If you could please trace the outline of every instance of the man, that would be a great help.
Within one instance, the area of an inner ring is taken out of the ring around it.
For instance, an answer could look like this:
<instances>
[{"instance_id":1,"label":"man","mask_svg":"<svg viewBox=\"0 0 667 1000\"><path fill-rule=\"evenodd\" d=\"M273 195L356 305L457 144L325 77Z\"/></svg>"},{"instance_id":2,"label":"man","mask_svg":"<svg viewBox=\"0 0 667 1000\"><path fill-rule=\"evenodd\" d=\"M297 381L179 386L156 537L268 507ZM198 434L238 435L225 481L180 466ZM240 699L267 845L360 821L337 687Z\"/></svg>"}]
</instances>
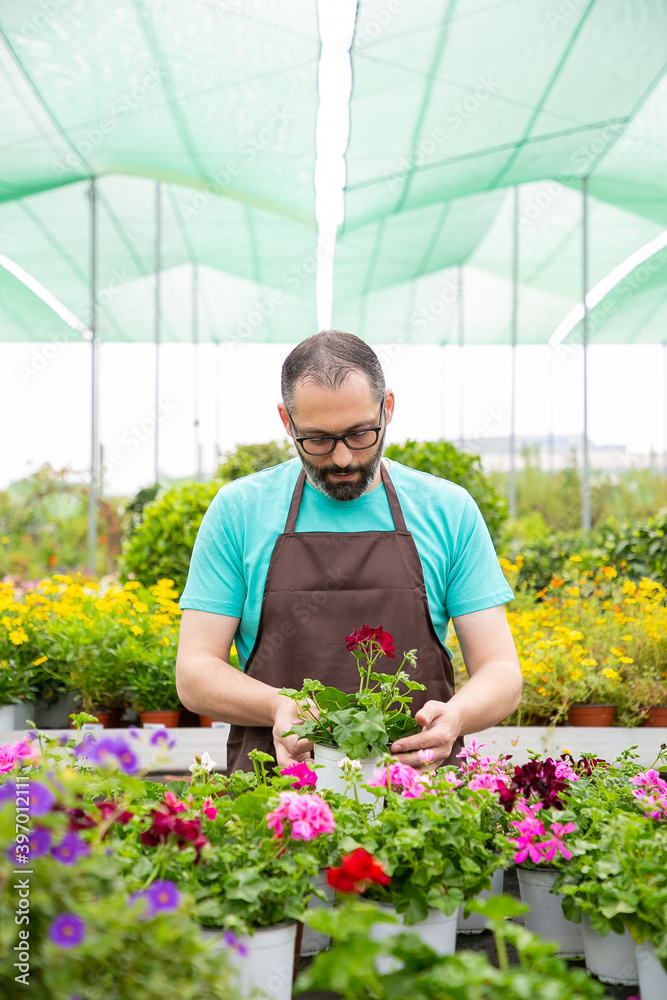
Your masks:
<instances>
[{"instance_id":1,"label":"man","mask_svg":"<svg viewBox=\"0 0 667 1000\"><path fill-rule=\"evenodd\" d=\"M283 737L296 721L296 704L278 692L286 686L299 688L307 676L352 692L359 686L356 660L345 649L345 636L363 624L382 627L394 637L397 653L417 648L416 679L427 685L427 691L415 693L413 704L421 731L392 745L392 753L418 767L418 749L433 749L436 765L454 757L463 736L499 722L518 706L522 675L503 606L513 595L503 576L482 516L467 491L455 485L382 458L385 434L396 404L375 354L362 340L350 334L326 330L300 343L285 360L282 373L283 402L277 406L286 432L294 439L298 459L223 486L207 511L197 538L181 606L183 610L176 676L180 698L189 709L232 723L228 749L228 768L248 767L247 752L254 747L274 753L279 764L306 757L312 744L295 736ZM470 680L454 695L452 665L444 642L450 617L454 624ZM228 665L229 650L234 640L243 672Z\"/></svg>"}]
</instances>

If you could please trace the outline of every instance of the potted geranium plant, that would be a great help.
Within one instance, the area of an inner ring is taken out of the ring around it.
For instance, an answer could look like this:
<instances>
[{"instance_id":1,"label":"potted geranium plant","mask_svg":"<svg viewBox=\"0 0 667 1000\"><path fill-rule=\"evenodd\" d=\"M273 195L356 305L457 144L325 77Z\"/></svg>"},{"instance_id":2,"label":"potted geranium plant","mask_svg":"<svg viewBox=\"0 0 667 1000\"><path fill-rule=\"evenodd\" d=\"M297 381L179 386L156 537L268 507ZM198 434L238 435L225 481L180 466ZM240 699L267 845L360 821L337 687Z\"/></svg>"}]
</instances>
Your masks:
<instances>
[{"instance_id":1,"label":"potted geranium plant","mask_svg":"<svg viewBox=\"0 0 667 1000\"><path fill-rule=\"evenodd\" d=\"M444 952L455 948L458 910L467 900L490 885L490 876L497 867L509 863L511 853L505 837L495 835L497 805L494 791L488 788L470 788L455 770L442 768L433 774L419 771L386 756L369 783L376 796L375 809L361 805L351 798L340 799L336 807L336 854L328 860L343 859L343 877L345 873L344 857L359 849L371 852L388 876L385 884L371 884L368 889L368 897L397 913L400 921L415 928L429 944ZM330 876L330 884L340 889L340 883Z\"/></svg>"},{"instance_id":2,"label":"potted geranium plant","mask_svg":"<svg viewBox=\"0 0 667 1000\"><path fill-rule=\"evenodd\" d=\"M331 787L344 792L346 787L339 763L345 759L359 760L364 776L370 778L376 759L387 752L393 742L404 736L414 735L420 728L410 713L412 698L410 692L425 689L423 685L411 679L404 667L416 663L416 650L405 652L398 670L393 673L384 673L376 670L380 657L395 658L395 648L392 637L380 627L362 626L345 639L347 649L357 660L360 679L359 690L349 694L315 680L306 678L300 691L286 688L280 692L296 702L301 723L289 732L310 740L314 745L314 763L324 768L320 780L323 787Z\"/></svg>"},{"instance_id":3,"label":"potted geranium plant","mask_svg":"<svg viewBox=\"0 0 667 1000\"><path fill-rule=\"evenodd\" d=\"M277 1000L290 1000L297 921L302 920L318 867L319 853L312 842L334 831L334 816L329 806L312 788L313 772L305 765L300 766L308 772L300 782L292 774L267 780L263 764L273 758L254 750L251 755L257 770L255 775L222 775L212 772L213 763L203 757L192 768L192 783L171 781L134 830L131 843L125 842L128 871L141 878L140 888L146 889L157 879L171 879L191 893L197 902L196 917L218 947L235 947L243 989L264 988Z\"/></svg>"}]
</instances>

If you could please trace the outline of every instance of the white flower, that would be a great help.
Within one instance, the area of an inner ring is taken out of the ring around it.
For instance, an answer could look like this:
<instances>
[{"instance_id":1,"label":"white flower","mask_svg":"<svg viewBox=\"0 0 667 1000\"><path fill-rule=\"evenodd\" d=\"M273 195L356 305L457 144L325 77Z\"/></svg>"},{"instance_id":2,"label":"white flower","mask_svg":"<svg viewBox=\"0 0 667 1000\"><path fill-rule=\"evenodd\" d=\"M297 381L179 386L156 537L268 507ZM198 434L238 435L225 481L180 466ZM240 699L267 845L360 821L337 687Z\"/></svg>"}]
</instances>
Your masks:
<instances>
[{"instance_id":1,"label":"white flower","mask_svg":"<svg viewBox=\"0 0 667 1000\"><path fill-rule=\"evenodd\" d=\"M346 755L338 762L338 766L343 770L347 769L352 770L361 770L361 763L359 759L350 760Z\"/></svg>"},{"instance_id":2,"label":"white flower","mask_svg":"<svg viewBox=\"0 0 667 1000\"><path fill-rule=\"evenodd\" d=\"M195 758L195 763L190 766L189 770L194 773L197 769L202 768L209 773L213 768L217 767L217 762L213 761L208 752L209 751L204 751L200 758L198 754Z\"/></svg>"}]
</instances>

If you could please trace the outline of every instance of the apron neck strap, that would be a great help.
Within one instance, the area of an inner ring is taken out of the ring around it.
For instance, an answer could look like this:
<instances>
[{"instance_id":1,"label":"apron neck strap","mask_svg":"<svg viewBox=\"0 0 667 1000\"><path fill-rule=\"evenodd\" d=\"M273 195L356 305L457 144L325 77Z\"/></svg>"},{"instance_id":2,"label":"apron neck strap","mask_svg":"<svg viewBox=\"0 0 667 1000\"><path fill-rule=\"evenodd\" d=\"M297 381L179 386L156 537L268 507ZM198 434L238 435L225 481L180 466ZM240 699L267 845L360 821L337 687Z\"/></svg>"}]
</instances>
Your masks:
<instances>
[{"instance_id":1,"label":"apron neck strap","mask_svg":"<svg viewBox=\"0 0 667 1000\"><path fill-rule=\"evenodd\" d=\"M407 531L406 525L394 486L382 460L380 466L382 478L396 531ZM295 533L297 519L306 479L305 471L302 469L297 480L293 494L285 526L285 533Z\"/></svg>"},{"instance_id":2,"label":"apron neck strap","mask_svg":"<svg viewBox=\"0 0 667 1000\"><path fill-rule=\"evenodd\" d=\"M386 469L383 460L380 465L383 484L384 484L392 516L394 521L395 529L406 533L407 529L403 515L393 483Z\"/></svg>"}]
</instances>

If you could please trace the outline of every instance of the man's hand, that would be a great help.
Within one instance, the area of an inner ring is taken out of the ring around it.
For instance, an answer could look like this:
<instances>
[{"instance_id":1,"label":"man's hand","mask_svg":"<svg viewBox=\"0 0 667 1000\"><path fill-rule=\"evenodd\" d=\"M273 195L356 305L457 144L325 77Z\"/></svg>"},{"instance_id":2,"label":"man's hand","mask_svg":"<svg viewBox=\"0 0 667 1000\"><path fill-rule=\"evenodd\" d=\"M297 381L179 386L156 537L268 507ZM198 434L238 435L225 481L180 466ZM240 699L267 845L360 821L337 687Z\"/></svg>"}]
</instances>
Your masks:
<instances>
[{"instance_id":1,"label":"man's hand","mask_svg":"<svg viewBox=\"0 0 667 1000\"><path fill-rule=\"evenodd\" d=\"M415 714L415 721L423 727L419 734L409 737L405 737L394 743L391 748L392 754L398 755L400 760L416 768L422 768L417 751L431 749L434 753L433 767L438 768L450 756L454 742L459 734L459 720L455 705L431 699Z\"/></svg>"},{"instance_id":2,"label":"man's hand","mask_svg":"<svg viewBox=\"0 0 667 1000\"><path fill-rule=\"evenodd\" d=\"M277 762L281 767L309 759L313 746L311 742L295 735L283 737L282 734L303 723L298 717L298 709L296 703L290 698L280 695L274 717L273 736Z\"/></svg>"}]
</instances>

